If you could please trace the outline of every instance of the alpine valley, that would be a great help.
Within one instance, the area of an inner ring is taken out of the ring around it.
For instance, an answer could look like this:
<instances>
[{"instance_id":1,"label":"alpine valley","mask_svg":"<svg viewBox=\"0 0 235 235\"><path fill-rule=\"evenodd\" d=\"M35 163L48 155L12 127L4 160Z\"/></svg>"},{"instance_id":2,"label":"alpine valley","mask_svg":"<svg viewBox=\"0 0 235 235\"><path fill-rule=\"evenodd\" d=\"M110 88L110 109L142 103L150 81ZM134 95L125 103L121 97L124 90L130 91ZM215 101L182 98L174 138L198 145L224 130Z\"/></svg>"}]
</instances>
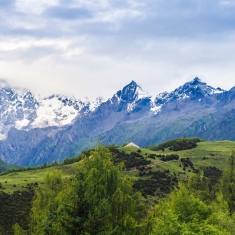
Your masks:
<instances>
[{"instance_id":1,"label":"alpine valley","mask_svg":"<svg viewBox=\"0 0 235 235\"><path fill-rule=\"evenodd\" d=\"M99 140L105 145L110 144L121 144L132 141L141 146L155 145L166 140L183 136L190 137L197 136L207 140L218 140L222 139L235 140L235 87L227 91L220 88L213 88L196 77L194 80L190 81L170 92L164 92L154 97L143 91L141 87L133 81L106 101L99 98L94 102L84 101L71 97L56 95L44 98L40 96L36 96L27 90L12 88L4 81L0 81L0 159L7 163L22 166L34 166L55 161L59 162L68 157L77 155L85 149L96 146Z\"/></svg>"}]
</instances>

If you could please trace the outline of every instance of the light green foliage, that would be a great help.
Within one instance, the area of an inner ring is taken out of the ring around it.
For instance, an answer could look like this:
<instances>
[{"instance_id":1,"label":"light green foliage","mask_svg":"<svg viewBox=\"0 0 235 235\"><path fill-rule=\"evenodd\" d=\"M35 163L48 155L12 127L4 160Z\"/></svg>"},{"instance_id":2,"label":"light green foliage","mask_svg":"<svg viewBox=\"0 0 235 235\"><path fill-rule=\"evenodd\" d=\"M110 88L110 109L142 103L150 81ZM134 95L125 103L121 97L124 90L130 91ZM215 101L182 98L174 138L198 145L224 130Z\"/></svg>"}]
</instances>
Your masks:
<instances>
[{"instance_id":1,"label":"light green foliage","mask_svg":"<svg viewBox=\"0 0 235 235\"><path fill-rule=\"evenodd\" d=\"M58 171L54 173L49 173L45 176L44 180L44 184L36 190L35 197L33 204L31 218L30 226L32 231L36 234L41 235L39 234L44 234L42 229L44 225L43 225L45 218L49 217L52 209L53 209L53 205L59 192L62 191L62 182L61 173Z\"/></svg>"},{"instance_id":2,"label":"light green foliage","mask_svg":"<svg viewBox=\"0 0 235 235\"><path fill-rule=\"evenodd\" d=\"M168 199L164 199L160 204L156 205L155 210L155 221L154 226L153 235L205 235L222 235L235 234L230 232L235 230L235 222L234 218L229 216L228 209L226 206L226 202L218 196L218 200L211 205L206 204L192 193L189 188L184 185L180 184L180 188L171 193ZM225 220L229 221L228 226L226 226Z\"/></svg>"},{"instance_id":3,"label":"light green foliage","mask_svg":"<svg viewBox=\"0 0 235 235\"><path fill-rule=\"evenodd\" d=\"M228 203L224 200L223 194L221 192L217 194L216 200L213 201L211 205L215 213L210 217L208 221L213 224L217 225L218 224L227 231L229 231L232 235L235 234L235 214L231 215L230 215Z\"/></svg>"},{"instance_id":4,"label":"light green foliage","mask_svg":"<svg viewBox=\"0 0 235 235\"><path fill-rule=\"evenodd\" d=\"M27 235L27 231L24 231L17 223L13 226L14 234L17 235ZM1 232L0 234L1 235Z\"/></svg>"},{"instance_id":5,"label":"light green foliage","mask_svg":"<svg viewBox=\"0 0 235 235\"><path fill-rule=\"evenodd\" d=\"M104 235L141 235L148 234L151 227L149 223L143 220L146 215L145 210L142 203L142 199L139 193L134 193L132 187L132 180L128 177L121 177L120 173L124 165L114 166L111 160L111 156L109 152L106 148L100 146L92 154L90 158L85 157L80 163L75 177L70 180L62 181L61 174L57 172L53 174L47 174L44 181L44 184L37 189L32 210L29 234L33 234L42 235L46 234L61 235L87 235L91 234Z\"/></svg>"}]
</instances>

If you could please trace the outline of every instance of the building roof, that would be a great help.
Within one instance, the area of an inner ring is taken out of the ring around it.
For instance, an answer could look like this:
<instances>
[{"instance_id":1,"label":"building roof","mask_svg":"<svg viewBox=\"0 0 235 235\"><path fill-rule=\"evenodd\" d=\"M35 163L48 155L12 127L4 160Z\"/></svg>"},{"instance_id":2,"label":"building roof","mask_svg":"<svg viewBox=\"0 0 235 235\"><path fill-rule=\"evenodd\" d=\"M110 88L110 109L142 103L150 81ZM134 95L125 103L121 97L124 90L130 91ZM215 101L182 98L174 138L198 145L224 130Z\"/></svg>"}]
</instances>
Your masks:
<instances>
[{"instance_id":1,"label":"building roof","mask_svg":"<svg viewBox=\"0 0 235 235\"><path fill-rule=\"evenodd\" d=\"M140 147L132 142L128 143L130 144L125 145L125 147L133 147L140 148Z\"/></svg>"}]
</instances>

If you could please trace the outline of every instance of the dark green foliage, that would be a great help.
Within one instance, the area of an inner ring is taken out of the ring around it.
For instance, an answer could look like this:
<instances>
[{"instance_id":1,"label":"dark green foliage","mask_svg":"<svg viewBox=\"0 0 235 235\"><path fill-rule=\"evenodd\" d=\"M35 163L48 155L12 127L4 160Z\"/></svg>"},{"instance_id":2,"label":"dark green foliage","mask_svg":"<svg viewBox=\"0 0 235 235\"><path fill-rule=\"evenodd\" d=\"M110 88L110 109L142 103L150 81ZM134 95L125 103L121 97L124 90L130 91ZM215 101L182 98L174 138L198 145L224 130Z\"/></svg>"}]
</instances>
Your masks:
<instances>
[{"instance_id":1,"label":"dark green foliage","mask_svg":"<svg viewBox=\"0 0 235 235\"><path fill-rule=\"evenodd\" d=\"M148 157L154 159L158 156L155 154L149 154Z\"/></svg>"},{"instance_id":2,"label":"dark green foliage","mask_svg":"<svg viewBox=\"0 0 235 235\"><path fill-rule=\"evenodd\" d=\"M193 164L191 160L187 157L188 158L181 158L180 161L182 162L183 166L183 168L185 168L189 167L193 169L194 170L195 169Z\"/></svg>"},{"instance_id":3,"label":"dark green foliage","mask_svg":"<svg viewBox=\"0 0 235 235\"><path fill-rule=\"evenodd\" d=\"M2 232L2 234L7 235L13 234L12 226L16 223L18 223L22 228L27 229L28 227L28 220L31 208L31 203L34 193L32 192L24 191L18 192L20 191L16 191L12 194L8 194L3 192L0 192L0 226L4 232Z\"/></svg>"},{"instance_id":4,"label":"dark green foliage","mask_svg":"<svg viewBox=\"0 0 235 235\"><path fill-rule=\"evenodd\" d=\"M146 148L153 151L158 151L158 147L154 145L151 145Z\"/></svg>"},{"instance_id":5,"label":"dark green foliage","mask_svg":"<svg viewBox=\"0 0 235 235\"><path fill-rule=\"evenodd\" d=\"M152 176L150 179L142 180L141 179L136 181L133 186L136 190L141 192L144 197L147 197L148 195L160 197L160 198L166 196L164 195L169 194L172 189L177 185L178 181L177 177L174 175L170 175L170 172L166 170L167 171L162 172L160 171L154 172L150 171L147 173L143 172L146 174L141 173L141 177L142 176L147 174Z\"/></svg>"},{"instance_id":6,"label":"dark green foliage","mask_svg":"<svg viewBox=\"0 0 235 235\"><path fill-rule=\"evenodd\" d=\"M160 156L160 160L163 161L168 161L179 160L179 156L176 154L172 154L170 155L165 155L167 156L163 155L162 156L161 158Z\"/></svg>"},{"instance_id":7,"label":"dark green foliage","mask_svg":"<svg viewBox=\"0 0 235 235\"><path fill-rule=\"evenodd\" d=\"M151 163L151 161L150 160L146 160L142 155L136 152L132 152L129 154L126 153L122 151L122 152L114 148L110 149L110 150L113 155L113 162L116 164L123 162L124 162L125 166L127 170L132 168L135 167L145 166Z\"/></svg>"},{"instance_id":8,"label":"dark green foliage","mask_svg":"<svg viewBox=\"0 0 235 235\"><path fill-rule=\"evenodd\" d=\"M208 178L209 179L209 183L208 186L210 190L212 190L214 186L218 183L220 178L221 178L222 174L222 171L219 169L215 167L209 166L211 167L205 167L203 171L204 171L204 177Z\"/></svg>"},{"instance_id":9,"label":"dark green foliage","mask_svg":"<svg viewBox=\"0 0 235 235\"><path fill-rule=\"evenodd\" d=\"M166 149L164 148L169 148L171 150L176 151L189 149L194 148L197 146L197 143L203 141L202 139L196 137L192 138L188 138L182 137L184 138L179 138L170 140L160 144L157 147L157 151Z\"/></svg>"}]
</instances>

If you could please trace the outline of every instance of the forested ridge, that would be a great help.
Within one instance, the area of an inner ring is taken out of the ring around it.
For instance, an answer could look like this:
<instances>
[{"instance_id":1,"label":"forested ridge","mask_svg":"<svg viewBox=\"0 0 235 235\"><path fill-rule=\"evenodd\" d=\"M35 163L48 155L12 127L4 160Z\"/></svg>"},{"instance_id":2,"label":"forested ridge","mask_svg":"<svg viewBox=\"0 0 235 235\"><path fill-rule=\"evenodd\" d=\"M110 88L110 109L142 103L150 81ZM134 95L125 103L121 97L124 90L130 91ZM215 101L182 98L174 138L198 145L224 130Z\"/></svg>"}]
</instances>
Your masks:
<instances>
[{"instance_id":1,"label":"forested ridge","mask_svg":"<svg viewBox=\"0 0 235 235\"><path fill-rule=\"evenodd\" d=\"M114 146L104 147L100 146L96 149L86 151L83 155L67 161L75 162L79 161L73 175L69 177L62 177L62 170L68 167L59 164L56 171L47 172L42 183L31 184L27 187L24 195L19 191L13 194L1 193L1 205L0 209L4 208L9 217L3 216L0 222L0 234L85 234L103 234L115 234L119 235L132 234L154 235L167 234L171 235L192 234L235 234L235 153L231 152L227 162L226 169L222 171L216 167L207 165L205 157L201 157L202 163L195 165L189 158L177 157L177 154L157 154L140 149L134 152L123 151ZM179 172L163 169L173 161L178 166ZM43 170L52 166L42 166ZM29 192L30 198L24 197ZM17 197L21 196L21 202ZM185 177L188 172L189 178ZM42 171L39 167L37 171ZM15 207L20 209L15 211ZM14 223L14 229L11 228ZM33 198L32 203L30 197Z\"/></svg>"}]
</instances>

